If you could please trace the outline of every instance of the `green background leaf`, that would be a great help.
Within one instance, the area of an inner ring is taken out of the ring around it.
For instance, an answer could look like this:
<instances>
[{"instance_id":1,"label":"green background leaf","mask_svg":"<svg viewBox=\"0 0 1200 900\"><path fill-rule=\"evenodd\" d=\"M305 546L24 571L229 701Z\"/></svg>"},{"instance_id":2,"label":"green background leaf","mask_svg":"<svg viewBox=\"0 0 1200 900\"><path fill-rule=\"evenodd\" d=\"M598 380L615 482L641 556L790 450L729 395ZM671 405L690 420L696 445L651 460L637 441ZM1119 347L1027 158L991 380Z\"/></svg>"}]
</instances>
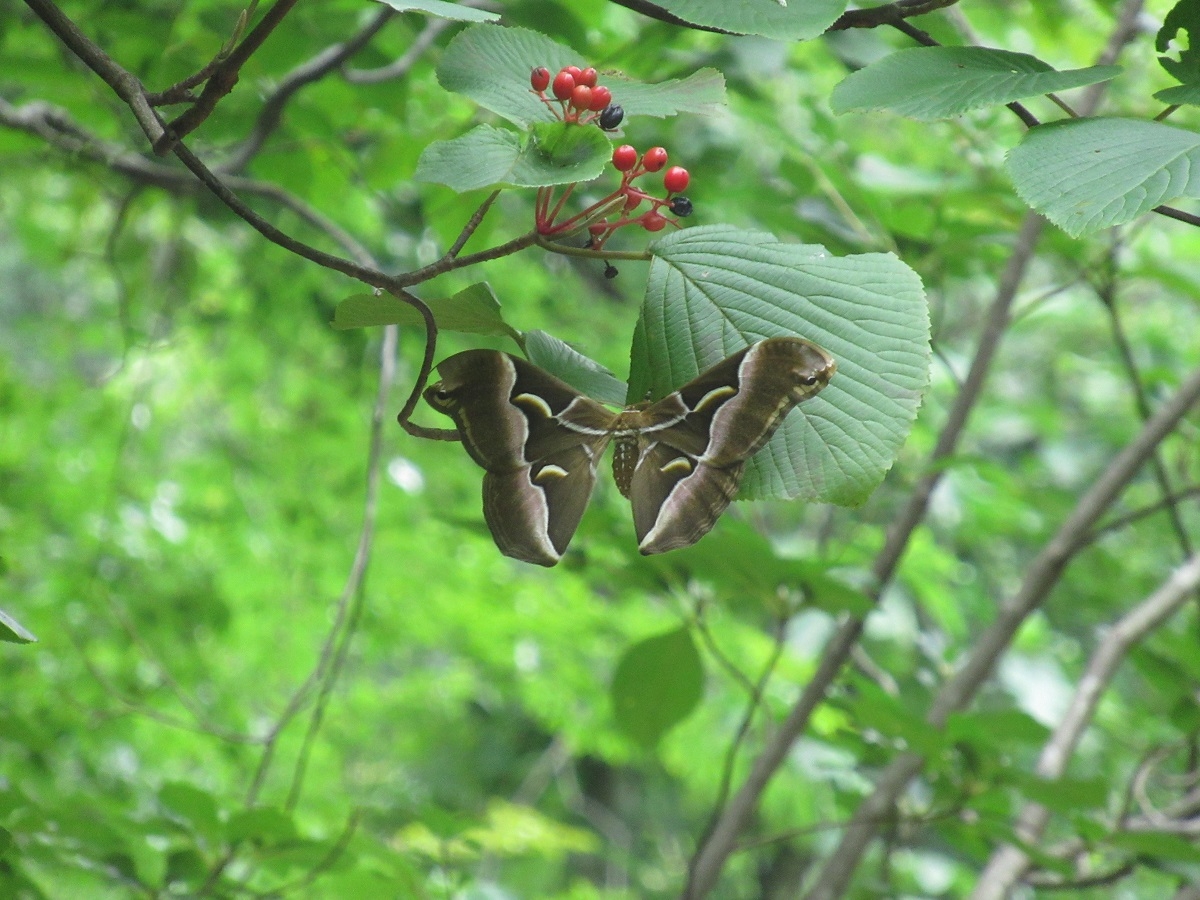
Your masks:
<instances>
[{"instance_id":1,"label":"green background leaf","mask_svg":"<svg viewBox=\"0 0 1200 900\"><path fill-rule=\"evenodd\" d=\"M614 673L611 692L614 715L620 729L644 748L653 747L670 730L692 713L702 697L704 676L702 662L691 637L690 631L685 627L639 641L623 654Z\"/></svg>"},{"instance_id":2,"label":"green background leaf","mask_svg":"<svg viewBox=\"0 0 1200 900\"><path fill-rule=\"evenodd\" d=\"M37 638L10 615L0 609L0 641L22 644L36 642Z\"/></svg>"},{"instance_id":3,"label":"green background leaf","mask_svg":"<svg viewBox=\"0 0 1200 900\"><path fill-rule=\"evenodd\" d=\"M1097 66L1067 71L1057 71L1044 62L1028 54L969 47L922 47L898 51L846 77L833 91L830 101L835 113L886 109L901 115L926 120L956 116L971 110L1100 82L1116 77L1122 70L1117 66Z\"/></svg>"}]
</instances>

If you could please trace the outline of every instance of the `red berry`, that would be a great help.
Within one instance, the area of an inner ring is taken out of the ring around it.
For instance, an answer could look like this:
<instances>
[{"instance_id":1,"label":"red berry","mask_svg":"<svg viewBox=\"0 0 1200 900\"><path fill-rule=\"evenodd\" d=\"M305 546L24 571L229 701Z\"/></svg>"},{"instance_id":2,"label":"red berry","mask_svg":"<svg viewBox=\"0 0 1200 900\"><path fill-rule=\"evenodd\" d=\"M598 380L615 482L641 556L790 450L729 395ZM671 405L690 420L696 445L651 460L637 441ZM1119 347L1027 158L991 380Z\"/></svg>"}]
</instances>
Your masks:
<instances>
[{"instance_id":1,"label":"red berry","mask_svg":"<svg viewBox=\"0 0 1200 900\"><path fill-rule=\"evenodd\" d=\"M664 147L653 147L646 151L642 159L642 163L645 169L650 172L656 172L662 169L667 162L668 154Z\"/></svg>"},{"instance_id":2,"label":"red berry","mask_svg":"<svg viewBox=\"0 0 1200 900\"><path fill-rule=\"evenodd\" d=\"M667 221L662 215L655 211L651 211L641 217L641 222L643 226L647 231L656 232L661 230L666 226Z\"/></svg>"},{"instance_id":3,"label":"red berry","mask_svg":"<svg viewBox=\"0 0 1200 900\"><path fill-rule=\"evenodd\" d=\"M570 105L578 110L583 110L588 109L592 98L592 88L583 84L578 84L574 89L571 95Z\"/></svg>"},{"instance_id":4,"label":"red berry","mask_svg":"<svg viewBox=\"0 0 1200 900\"><path fill-rule=\"evenodd\" d=\"M568 73L572 76L576 84L581 83L582 70L577 66L565 66L561 71Z\"/></svg>"},{"instance_id":5,"label":"red berry","mask_svg":"<svg viewBox=\"0 0 1200 900\"><path fill-rule=\"evenodd\" d=\"M611 92L607 87L601 86L591 87L591 98L588 109L597 112L604 110L611 103Z\"/></svg>"},{"instance_id":6,"label":"red berry","mask_svg":"<svg viewBox=\"0 0 1200 900\"><path fill-rule=\"evenodd\" d=\"M574 78L570 73L564 70L559 72L554 78L552 86L552 91L555 97L560 100L566 100L571 97L576 85Z\"/></svg>"},{"instance_id":7,"label":"red berry","mask_svg":"<svg viewBox=\"0 0 1200 900\"><path fill-rule=\"evenodd\" d=\"M690 176L688 172L685 168L678 166L673 166L665 172L663 180L664 186L669 193L676 193L685 190L689 184Z\"/></svg>"},{"instance_id":8,"label":"red berry","mask_svg":"<svg viewBox=\"0 0 1200 900\"><path fill-rule=\"evenodd\" d=\"M636 149L630 145L621 145L614 149L612 156L612 161L613 165L618 171L625 172L631 170L637 163L638 155Z\"/></svg>"},{"instance_id":9,"label":"red berry","mask_svg":"<svg viewBox=\"0 0 1200 900\"><path fill-rule=\"evenodd\" d=\"M577 82L592 87L596 86L597 81L597 71L591 67L584 68L577 78Z\"/></svg>"},{"instance_id":10,"label":"red berry","mask_svg":"<svg viewBox=\"0 0 1200 900\"><path fill-rule=\"evenodd\" d=\"M589 232L593 238L598 238L604 234L608 226L602 222L592 224L588 228Z\"/></svg>"},{"instance_id":11,"label":"red berry","mask_svg":"<svg viewBox=\"0 0 1200 900\"><path fill-rule=\"evenodd\" d=\"M550 85L550 72L545 66L538 66L531 69L530 83L533 90L541 93Z\"/></svg>"}]
</instances>

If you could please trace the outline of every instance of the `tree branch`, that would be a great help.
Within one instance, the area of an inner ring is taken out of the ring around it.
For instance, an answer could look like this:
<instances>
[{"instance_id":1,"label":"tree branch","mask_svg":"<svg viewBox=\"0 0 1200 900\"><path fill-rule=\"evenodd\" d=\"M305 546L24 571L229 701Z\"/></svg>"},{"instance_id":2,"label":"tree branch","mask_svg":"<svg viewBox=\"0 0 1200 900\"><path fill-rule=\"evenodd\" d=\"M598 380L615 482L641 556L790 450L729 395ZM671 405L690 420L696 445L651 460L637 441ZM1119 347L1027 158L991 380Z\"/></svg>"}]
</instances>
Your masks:
<instances>
[{"instance_id":1,"label":"tree branch","mask_svg":"<svg viewBox=\"0 0 1200 900\"><path fill-rule=\"evenodd\" d=\"M172 152L179 141L206 120L221 99L230 93L238 81L241 67L260 47L296 4L299 0L277 0L274 6L264 14L263 18L238 45L217 66L205 83L205 87L195 104L172 122L163 134L152 144L155 154L162 156Z\"/></svg>"},{"instance_id":2,"label":"tree branch","mask_svg":"<svg viewBox=\"0 0 1200 900\"><path fill-rule=\"evenodd\" d=\"M916 485L902 511L892 523L872 569L874 586L869 595L877 602L895 572L914 531L924 519L930 497L945 471L942 463L955 453L968 419L979 398L1009 320L1012 303L1045 225L1045 220L1035 214L1027 214L989 311L972 365L951 410L926 467L927 474ZM711 890L736 841L736 837L754 811L765 788L808 723L810 717L852 653L864 626L864 618L850 617L842 623L824 651L820 664L777 733L762 751L743 784L692 859L684 898L697 900Z\"/></svg>"},{"instance_id":3,"label":"tree branch","mask_svg":"<svg viewBox=\"0 0 1200 900\"><path fill-rule=\"evenodd\" d=\"M1186 413L1200 398L1200 370L1196 370L1152 417L1093 484L1028 569L1016 594L1002 606L996 620L982 635L962 668L942 686L925 719L934 727L943 727L950 714L965 707L987 680L998 658L1008 647L1023 623L1046 599L1074 554L1086 545L1091 528ZM872 795L861 804L835 852L831 856L806 900L834 900L842 895L875 833L882 814L894 807L902 791L923 767L925 757L914 752L899 755L883 772Z\"/></svg>"},{"instance_id":4,"label":"tree branch","mask_svg":"<svg viewBox=\"0 0 1200 900\"><path fill-rule=\"evenodd\" d=\"M1196 554L1180 566L1153 594L1124 616L1107 634L1092 655L1065 714L1041 752L1035 771L1043 779L1061 778L1085 730L1092 720L1101 696L1131 648L1164 622L1186 603L1188 594L1200 584L1200 554ZM971 900L1003 900L1029 867L1029 857L1016 846L1007 844L994 852L981 874L971 895ZM1022 841L1034 845L1040 840L1050 819L1050 811L1040 804L1027 803L1020 812L1015 831Z\"/></svg>"},{"instance_id":5,"label":"tree branch","mask_svg":"<svg viewBox=\"0 0 1200 900\"><path fill-rule=\"evenodd\" d=\"M389 7L383 7L359 32L347 40L330 46L283 77L275 89L266 99L250 133L224 165L221 171L240 172L250 162L281 123L285 106L301 88L318 80L338 68L367 45L391 19L396 12Z\"/></svg>"}]
</instances>

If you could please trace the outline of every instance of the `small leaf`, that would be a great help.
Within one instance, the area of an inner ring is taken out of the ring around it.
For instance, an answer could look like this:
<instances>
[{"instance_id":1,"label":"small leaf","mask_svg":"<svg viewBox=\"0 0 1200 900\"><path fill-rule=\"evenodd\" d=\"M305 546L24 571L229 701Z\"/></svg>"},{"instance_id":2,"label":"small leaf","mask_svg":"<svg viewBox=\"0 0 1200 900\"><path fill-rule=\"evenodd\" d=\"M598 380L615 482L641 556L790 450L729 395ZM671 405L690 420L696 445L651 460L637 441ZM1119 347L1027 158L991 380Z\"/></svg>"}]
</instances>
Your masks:
<instances>
[{"instance_id":1,"label":"small leaf","mask_svg":"<svg viewBox=\"0 0 1200 900\"><path fill-rule=\"evenodd\" d=\"M972 110L1108 80L1120 73L1119 66L1099 66L1060 72L1035 57L1020 53L982 48L954 47L924 47L901 50L851 74L836 86L831 96L831 105L835 113L883 109L921 120L951 117Z\"/></svg>"},{"instance_id":2,"label":"small leaf","mask_svg":"<svg viewBox=\"0 0 1200 900\"><path fill-rule=\"evenodd\" d=\"M653 747L665 733L689 715L702 698L704 674L701 659L686 627L637 642L625 652L616 669L611 690L615 718L619 727L636 742L647 748Z\"/></svg>"},{"instance_id":3,"label":"small leaf","mask_svg":"<svg viewBox=\"0 0 1200 900\"><path fill-rule=\"evenodd\" d=\"M581 54L534 31L517 27L480 25L465 29L451 40L437 67L438 81L445 89L468 97L481 106L522 127L538 122L554 122L555 115L530 89L529 78L531 67L543 65L553 73L568 65L587 66ZM710 113L725 104L724 76L712 69L702 69L685 78L657 84L640 84L612 72L601 72L598 81L612 91L613 103L623 106L627 118L633 115L668 116L683 112ZM594 125L587 129L599 133Z\"/></svg>"},{"instance_id":4,"label":"small leaf","mask_svg":"<svg viewBox=\"0 0 1200 900\"><path fill-rule=\"evenodd\" d=\"M1191 84L1200 81L1200 4L1192 0L1179 0L1167 14L1156 36L1155 49L1161 54L1158 58L1161 67L1183 84ZM1171 57L1169 53L1178 54L1178 60Z\"/></svg>"},{"instance_id":5,"label":"small leaf","mask_svg":"<svg viewBox=\"0 0 1200 900\"><path fill-rule=\"evenodd\" d=\"M162 807L197 833L206 836L211 836L216 833L218 822L218 808L215 796L187 782L166 782L159 791L158 798Z\"/></svg>"},{"instance_id":6,"label":"small leaf","mask_svg":"<svg viewBox=\"0 0 1200 900\"><path fill-rule=\"evenodd\" d=\"M1017 191L1025 202L1074 237L1130 221L1157 206L1184 197L1200 197L1200 179L1192 175L1200 169L1200 134L1154 122L1113 118L1090 118L1039 126L1031 129L1009 154L1007 168Z\"/></svg>"},{"instance_id":7,"label":"small leaf","mask_svg":"<svg viewBox=\"0 0 1200 900\"><path fill-rule=\"evenodd\" d=\"M538 187L592 180L602 173L611 153L610 141L599 129L553 122L538 123L523 143L518 133L488 125L480 125L458 138L431 142L421 154L413 178L417 180L444 184L459 192L494 186Z\"/></svg>"},{"instance_id":8,"label":"small leaf","mask_svg":"<svg viewBox=\"0 0 1200 900\"><path fill-rule=\"evenodd\" d=\"M768 336L797 335L813 341L834 355L839 370L822 393L796 407L765 448L748 463L741 494L744 499L800 498L851 505L863 502L891 466L911 426L928 379L930 320L918 275L889 253L837 258L818 245L783 244L769 234L742 231L731 226L705 226L678 232L651 245L652 263L635 338L629 400L663 396L738 349Z\"/></svg>"},{"instance_id":9,"label":"small leaf","mask_svg":"<svg viewBox=\"0 0 1200 900\"><path fill-rule=\"evenodd\" d=\"M488 283L476 283L449 297L436 297L425 300L440 330L494 336L509 336L520 345L521 335L503 320L499 303ZM393 324L424 328L424 319L414 307L388 294L356 294L342 300L336 307L332 324L335 329L345 329Z\"/></svg>"},{"instance_id":10,"label":"small leaf","mask_svg":"<svg viewBox=\"0 0 1200 900\"><path fill-rule=\"evenodd\" d=\"M499 14L443 0L377 0L400 12L415 11L427 12L432 15L449 20L480 22L489 22L499 19Z\"/></svg>"},{"instance_id":11,"label":"small leaf","mask_svg":"<svg viewBox=\"0 0 1200 900\"><path fill-rule=\"evenodd\" d=\"M1158 91L1153 94L1154 99L1173 105L1200 105L1200 82L1178 85Z\"/></svg>"},{"instance_id":12,"label":"small leaf","mask_svg":"<svg viewBox=\"0 0 1200 900\"><path fill-rule=\"evenodd\" d=\"M0 641L22 644L36 642L37 638L12 617L0 609Z\"/></svg>"},{"instance_id":13,"label":"small leaf","mask_svg":"<svg viewBox=\"0 0 1200 900\"><path fill-rule=\"evenodd\" d=\"M591 398L613 405L623 406L627 385L601 365L575 350L564 342L542 331L534 330L524 334L525 350L530 361L571 385Z\"/></svg>"},{"instance_id":14,"label":"small leaf","mask_svg":"<svg viewBox=\"0 0 1200 900\"><path fill-rule=\"evenodd\" d=\"M715 69L702 68L684 78L649 84L629 81L605 74L602 81L613 91L613 102L622 106L626 117L641 115L663 118L684 112L712 116L726 105L726 88L724 76Z\"/></svg>"},{"instance_id":15,"label":"small leaf","mask_svg":"<svg viewBox=\"0 0 1200 900\"><path fill-rule=\"evenodd\" d=\"M846 8L845 0L760 0L752 2L730 2L726 0L657 0L657 5L685 22L713 27L736 34L759 35L778 40L792 41L810 39L822 34Z\"/></svg>"},{"instance_id":16,"label":"small leaf","mask_svg":"<svg viewBox=\"0 0 1200 900\"><path fill-rule=\"evenodd\" d=\"M225 829L227 839L231 842L246 840L262 845L282 844L294 840L298 834L290 814L275 807L261 806L243 810L231 815Z\"/></svg>"},{"instance_id":17,"label":"small leaf","mask_svg":"<svg viewBox=\"0 0 1200 900\"><path fill-rule=\"evenodd\" d=\"M1108 789L1107 782L1101 778L1088 779L1064 777L1053 779L1042 778L1012 770L1009 775L1024 796L1054 811L1071 814L1090 807L1103 807L1106 801Z\"/></svg>"},{"instance_id":18,"label":"small leaf","mask_svg":"<svg viewBox=\"0 0 1200 900\"><path fill-rule=\"evenodd\" d=\"M1200 863L1200 848L1192 841L1170 831L1142 831L1134 832L1126 831L1110 835L1105 841L1109 846L1149 857L1153 859L1166 859L1190 863Z\"/></svg>"}]
</instances>

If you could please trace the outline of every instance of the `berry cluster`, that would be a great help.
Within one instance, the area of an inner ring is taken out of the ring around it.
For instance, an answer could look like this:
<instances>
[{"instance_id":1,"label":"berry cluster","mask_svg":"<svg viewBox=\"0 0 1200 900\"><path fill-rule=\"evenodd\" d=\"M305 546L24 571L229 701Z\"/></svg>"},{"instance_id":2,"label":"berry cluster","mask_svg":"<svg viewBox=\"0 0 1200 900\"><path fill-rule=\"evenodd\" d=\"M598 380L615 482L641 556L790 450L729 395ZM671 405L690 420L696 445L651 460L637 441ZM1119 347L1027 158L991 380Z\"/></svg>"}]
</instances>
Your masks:
<instances>
[{"instance_id":1,"label":"berry cluster","mask_svg":"<svg viewBox=\"0 0 1200 900\"><path fill-rule=\"evenodd\" d=\"M639 177L664 170L669 155L663 147L652 147L640 156L632 145L620 145L612 152L613 167L622 174L621 184L615 192L561 223L554 221L575 186L570 184L551 209L552 188L539 189L536 211L538 233L549 236L557 236L587 228L590 236L588 246L598 251L618 228L636 224L651 232L661 231L668 223L678 227L678 221L662 215L664 209L679 217L688 217L693 211L691 200L679 193L687 188L691 177L685 168L678 166L667 168L663 175L663 185L667 193L664 198L654 197L632 183ZM645 202L651 207L637 216L631 214ZM609 215L617 215L616 221L609 221Z\"/></svg>"},{"instance_id":2,"label":"berry cluster","mask_svg":"<svg viewBox=\"0 0 1200 900\"><path fill-rule=\"evenodd\" d=\"M596 121L603 130L610 131L618 127L625 116L622 107L612 104L612 95L610 89L597 83L598 75L596 69L589 67L582 69L574 65L563 67L552 79L549 69L543 66L534 67L531 71L530 80L531 89L547 106L560 121L587 124ZM551 91L553 98L546 96L547 87Z\"/></svg>"}]
</instances>

